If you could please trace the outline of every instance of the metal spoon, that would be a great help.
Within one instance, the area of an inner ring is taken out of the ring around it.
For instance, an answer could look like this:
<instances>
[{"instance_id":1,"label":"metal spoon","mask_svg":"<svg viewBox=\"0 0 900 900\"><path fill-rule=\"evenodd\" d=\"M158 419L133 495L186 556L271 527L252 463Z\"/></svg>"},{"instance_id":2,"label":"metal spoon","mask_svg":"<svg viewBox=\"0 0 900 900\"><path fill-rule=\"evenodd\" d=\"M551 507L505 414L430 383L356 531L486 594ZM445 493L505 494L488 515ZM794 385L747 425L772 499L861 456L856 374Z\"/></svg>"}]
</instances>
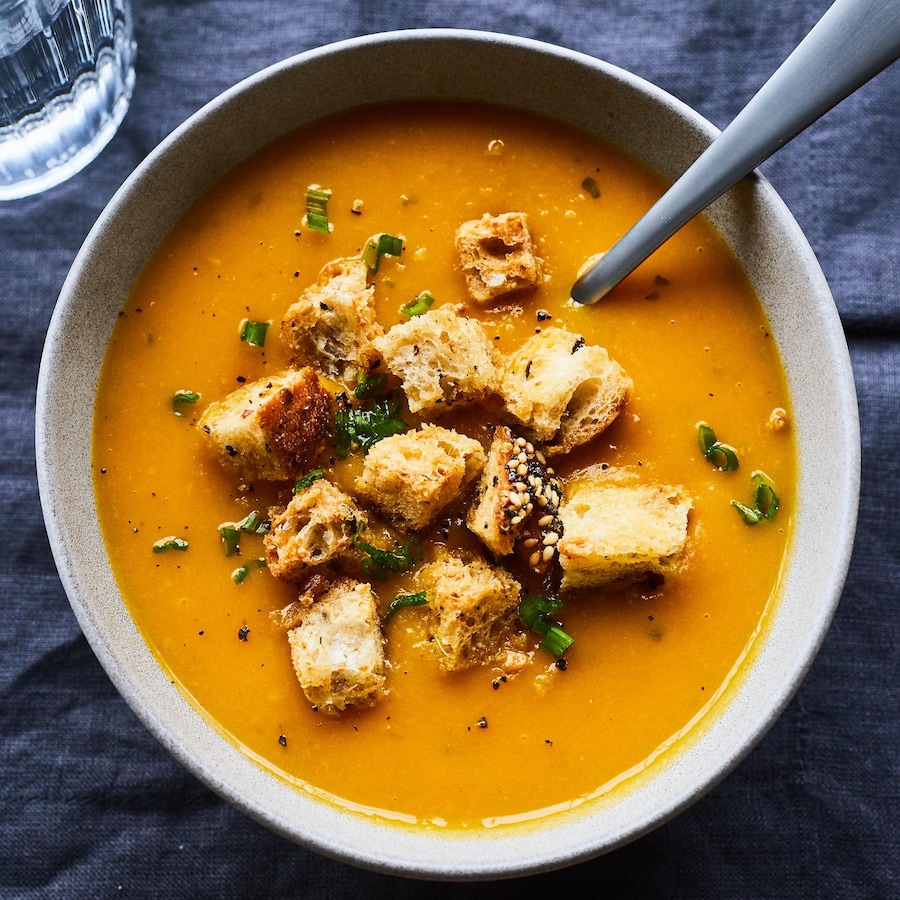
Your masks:
<instances>
[{"instance_id":1,"label":"metal spoon","mask_svg":"<svg viewBox=\"0 0 900 900\"><path fill-rule=\"evenodd\" d=\"M578 278L571 291L572 300L582 305L597 302L684 224L791 139L900 57L900 0L837 0L786 60L730 124L647 213L628 232Z\"/></svg>"}]
</instances>

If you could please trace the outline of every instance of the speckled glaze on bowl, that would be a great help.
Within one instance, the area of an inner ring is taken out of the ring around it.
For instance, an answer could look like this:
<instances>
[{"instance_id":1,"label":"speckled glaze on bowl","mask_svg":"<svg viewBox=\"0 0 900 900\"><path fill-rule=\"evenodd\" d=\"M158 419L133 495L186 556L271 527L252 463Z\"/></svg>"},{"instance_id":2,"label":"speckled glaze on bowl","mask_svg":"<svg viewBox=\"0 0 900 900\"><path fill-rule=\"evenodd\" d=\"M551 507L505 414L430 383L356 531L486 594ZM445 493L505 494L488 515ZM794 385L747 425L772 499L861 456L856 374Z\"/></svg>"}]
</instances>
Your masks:
<instances>
[{"instance_id":1,"label":"speckled glaze on bowl","mask_svg":"<svg viewBox=\"0 0 900 900\"><path fill-rule=\"evenodd\" d=\"M837 605L850 557L859 491L859 431L855 392L846 344L831 295L809 245L783 203L762 177L754 174L719 200L708 213L743 265L765 306L786 367L800 457L800 482L793 544L777 608L744 676L683 750L635 781L633 788L520 828L463 833L410 829L336 808L273 777L222 738L169 681L143 641L123 603L104 552L94 504L90 463L91 421L98 376L111 330L129 289L155 247L195 198L245 157L286 132L333 113L369 103L418 98L468 99L509 105L552 116L610 139L673 181L716 135L716 129L685 105L627 72L589 57L538 42L503 35L453 30L411 30L350 40L301 54L251 77L203 108L165 140L123 185L91 231L68 276L49 329L39 380L36 437L40 490L47 527L61 578L85 635L123 697L173 755L215 791L276 832L324 854L370 868L411 876L451 879L503 877L550 869L582 860L624 844L674 816L724 777L772 725L810 666Z\"/></svg>"}]
</instances>

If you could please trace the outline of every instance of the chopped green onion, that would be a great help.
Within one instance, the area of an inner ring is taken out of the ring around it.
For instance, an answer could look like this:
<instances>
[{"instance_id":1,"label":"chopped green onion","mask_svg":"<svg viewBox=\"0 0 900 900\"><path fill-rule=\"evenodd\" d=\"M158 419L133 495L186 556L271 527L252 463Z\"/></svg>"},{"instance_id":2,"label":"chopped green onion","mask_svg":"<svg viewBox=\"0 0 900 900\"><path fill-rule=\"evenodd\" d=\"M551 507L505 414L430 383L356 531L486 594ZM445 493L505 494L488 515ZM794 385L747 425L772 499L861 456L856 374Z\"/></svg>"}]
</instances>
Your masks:
<instances>
[{"instance_id":1,"label":"chopped green onion","mask_svg":"<svg viewBox=\"0 0 900 900\"><path fill-rule=\"evenodd\" d=\"M186 390L179 390L172 396L172 407L175 415L181 417L183 414L180 408L182 404L189 403L195 403L199 400L201 395L197 392Z\"/></svg>"},{"instance_id":2,"label":"chopped green onion","mask_svg":"<svg viewBox=\"0 0 900 900\"><path fill-rule=\"evenodd\" d=\"M363 259L368 270L372 273L377 273L382 255L400 256L402 251L402 238L383 233L376 237L372 237L367 241L363 253Z\"/></svg>"},{"instance_id":3,"label":"chopped green onion","mask_svg":"<svg viewBox=\"0 0 900 900\"><path fill-rule=\"evenodd\" d=\"M583 179L581 186L583 190L595 199L599 198L601 193L597 181L592 177L589 176Z\"/></svg>"},{"instance_id":4,"label":"chopped green onion","mask_svg":"<svg viewBox=\"0 0 900 900\"><path fill-rule=\"evenodd\" d=\"M324 477L324 473L321 468L317 468L296 480L293 490L293 494L295 495L310 487L315 481Z\"/></svg>"},{"instance_id":5,"label":"chopped green onion","mask_svg":"<svg viewBox=\"0 0 900 900\"><path fill-rule=\"evenodd\" d=\"M396 399L387 398L374 403L372 410L358 409L341 409L335 413L335 425L338 437L336 448L337 457L343 459L347 457L352 446L357 445L365 452L381 439L405 432L409 426L401 419L397 417L400 407L399 403Z\"/></svg>"},{"instance_id":6,"label":"chopped green onion","mask_svg":"<svg viewBox=\"0 0 900 900\"><path fill-rule=\"evenodd\" d=\"M779 507L779 498L770 479L761 471L757 470L752 473L752 477L756 483L753 501L753 508L734 500L730 502L738 511L746 524L753 525L774 519Z\"/></svg>"},{"instance_id":7,"label":"chopped green onion","mask_svg":"<svg viewBox=\"0 0 900 900\"><path fill-rule=\"evenodd\" d=\"M219 525L218 531L225 551L225 557L237 554L239 550L240 530L232 525L228 524Z\"/></svg>"},{"instance_id":8,"label":"chopped green onion","mask_svg":"<svg viewBox=\"0 0 900 900\"><path fill-rule=\"evenodd\" d=\"M541 643L541 647L558 659L573 645L574 639L569 635L558 625L551 625Z\"/></svg>"},{"instance_id":9,"label":"chopped green onion","mask_svg":"<svg viewBox=\"0 0 900 900\"><path fill-rule=\"evenodd\" d=\"M414 594L408 595L399 595L391 602L383 620L385 623L398 611L403 608L425 605L428 601L427 594L424 590Z\"/></svg>"},{"instance_id":10,"label":"chopped green onion","mask_svg":"<svg viewBox=\"0 0 900 900\"><path fill-rule=\"evenodd\" d=\"M252 510L244 519L237 523L237 527L241 532L251 534L263 534L268 533L271 527L271 523L257 510Z\"/></svg>"},{"instance_id":11,"label":"chopped green onion","mask_svg":"<svg viewBox=\"0 0 900 900\"><path fill-rule=\"evenodd\" d=\"M240 336L240 340L254 346L263 347L265 343L267 330L270 324L269 322L263 322L243 320Z\"/></svg>"},{"instance_id":12,"label":"chopped green onion","mask_svg":"<svg viewBox=\"0 0 900 900\"><path fill-rule=\"evenodd\" d=\"M520 601L518 615L521 622L528 628L544 636L540 646L557 658L561 657L574 643L574 639L563 630L560 624L552 621L550 617L559 612L562 607L562 601L541 595L530 594Z\"/></svg>"},{"instance_id":13,"label":"chopped green onion","mask_svg":"<svg viewBox=\"0 0 900 900\"><path fill-rule=\"evenodd\" d=\"M244 582L253 568L262 568L266 566L265 558L259 558L249 561L245 564L235 569L231 574L231 578L235 584L240 584Z\"/></svg>"},{"instance_id":14,"label":"chopped green onion","mask_svg":"<svg viewBox=\"0 0 900 900\"><path fill-rule=\"evenodd\" d=\"M218 530L225 552L225 556L240 554L239 540L241 534L265 534L271 529L271 523L257 510L253 510L243 519L237 523L224 523L219 526Z\"/></svg>"},{"instance_id":15,"label":"chopped green onion","mask_svg":"<svg viewBox=\"0 0 900 900\"><path fill-rule=\"evenodd\" d=\"M159 553L171 550L186 551L189 545L187 540L174 536L169 536L156 541L152 546L153 553Z\"/></svg>"},{"instance_id":16,"label":"chopped green onion","mask_svg":"<svg viewBox=\"0 0 900 900\"><path fill-rule=\"evenodd\" d=\"M362 540L358 533L354 539L357 547L368 556L362 563L362 570L369 576L383 581L387 576L387 572L399 573L410 569L423 560L421 544L417 536L413 535L402 545L398 545L394 551L387 551L376 547Z\"/></svg>"},{"instance_id":17,"label":"chopped green onion","mask_svg":"<svg viewBox=\"0 0 900 900\"><path fill-rule=\"evenodd\" d=\"M699 423L697 427L699 444L705 458L721 471L732 471L738 468L739 464L737 454L733 447L718 440L714 431L710 426L704 423Z\"/></svg>"},{"instance_id":18,"label":"chopped green onion","mask_svg":"<svg viewBox=\"0 0 900 900\"><path fill-rule=\"evenodd\" d=\"M310 186L306 195L306 223L308 228L330 234L331 228L327 212L327 205L331 195L331 191Z\"/></svg>"},{"instance_id":19,"label":"chopped green onion","mask_svg":"<svg viewBox=\"0 0 900 900\"><path fill-rule=\"evenodd\" d=\"M354 394L357 399L370 399L382 396L387 382L387 373L378 373L367 375L361 372L358 377L358 383L355 389Z\"/></svg>"},{"instance_id":20,"label":"chopped green onion","mask_svg":"<svg viewBox=\"0 0 900 900\"><path fill-rule=\"evenodd\" d=\"M562 602L542 595L528 595L520 601L518 617L526 627L539 633L546 634L550 627L549 616L557 614L562 606Z\"/></svg>"},{"instance_id":21,"label":"chopped green onion","mask_svg":"<svg viewBox=\"0 0 900 900\"><path fill-rule=\"evenodd\" d=\"M416 298L400 307L400 312L405 315L412 317L424 314L435 303L435 298L427 291L422 291Z\"/></svg>"}]
</instances>

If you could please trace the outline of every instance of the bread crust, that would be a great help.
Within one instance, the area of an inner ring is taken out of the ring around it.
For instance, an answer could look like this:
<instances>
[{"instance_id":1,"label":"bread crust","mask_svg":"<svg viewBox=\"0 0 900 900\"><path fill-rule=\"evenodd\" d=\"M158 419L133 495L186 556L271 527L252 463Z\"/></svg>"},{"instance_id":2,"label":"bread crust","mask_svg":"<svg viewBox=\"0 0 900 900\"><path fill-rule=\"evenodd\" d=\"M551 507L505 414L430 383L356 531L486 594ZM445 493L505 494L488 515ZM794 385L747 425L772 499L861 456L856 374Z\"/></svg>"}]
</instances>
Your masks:
<instances>
[{"instance_id":1,"label":"bread crust","mask_svg":"<svg viewBox=\"0 0 900 900\"><path fill-rule=\"evenodd\" d=\"M372 503L389 518L409 530L416 531L426 527L478 477L486 461L484 450L478 441L450 429L424 422L420 429L385 438L374 445L366 456L362 473L354 484L358 493Z\"/></svg>"},{"instance_id":2,"label":"bread crust","mask_svg":"<svg viewBox=\"0 0 900 900\"><path fill-rule=\"evenodd\" d=\"M354 538L360 523L366 524L366 517L352 498L326 479L318 479L295 495L285 507L277 507L270 510L271 527L263 540L267 565L272 575L283 581L297 582L305 578L315 569L337 563L355 554Z\"/></svg>"},{"instance_id":3,"label":"bread crust","mask_svg":"<svg viewBox=\"0 0 900 900\"><path fill-rule=\"evenodd\" d=\"M505 410L533 440L545 442L543 452L551 456L568 452L601 433L625 409L634 383L621 366L601 347L586 344L582 335L552 326L529 338L510 358L502 373L500 388Z\"/></svg>"},{"instance_id":4,"label":"bread crust","mask_svg":"<svg viewBox=\"0 0 900 900\"><path fill-rule=\"evenodd\" d=\"M618 579L639 579L650 573L666 574L676 571L684 558L688 542L688 519L693 502L681 486L644 482L638 473L627 469L602 469L595 465L567 483L567 498L561 506L559 515L564 529L557 546L563 575L560 590L568 591L601 585Z\"/></svg>"},{"instance_id":5,"label":"bread crust","mask_svg":"<svg viewBox=\"0 0 900 900\"><path fill-rule=\"evenodd\" d=\"M486 305L507 294L538 285L543 277L543 261L536 255L525 212L508 212L497 216L485 213L481 218L464 222L456 231L456 247L468 294L477 303Z\"/></svg>"},{"instance_id":6,"label":"bread crust","mask_svg":"<svg viewBox=\"0 0 900 900\"><path fill-rule=\"evenodd\" d=\"M497 389L499 380L499 355L478 319L463 316L463 305L446 304L394 326L383 336L374 340L374 346L382 354L386 368L400 378L410 411L428 418L437 417L449 411L454 404L481 401L492 395Z\"/></svg>"},{"instance_id":7,"label":"bread crust","mask_svg":"<svg viewBox=\"0 0 900 900\"><path fill-rule=\"evenodd\" d=\"M238 471L245 480L287 480L313 468L333 432L333 396L322 384L316 371L310 366L298 370L294 369L244 385L222 399L209 405L197 423L224 465Z\"/></svg>"},{"instance_id":8,"label":"bread crust","mask_svg":"<svg viewBox=\"0 0 900 900\"><path fill-rule=\"evenodd\" d=\"M375 596L370 585L345 578L331 584L327 591L319 595L302 595L295 604L293 620L300 622L288 632L292 663L299 682L308 700L320 711L328 715L336 715L352 706L372 706L385 692L385 670L384 642Z\"/></svg>"},{"instance_id":9,"label":"bread crust","mask_svg":"<svg viewBox=\"0 0 900 900\"><path fill-rule=\"evenodd\" d=\"M368 284L368 270L362 257L335 259L322 267L316 283L307 288L285 313L281 326L281 336L296 365L317 365L323 373L338 380L351 389L355 387L360 376L378 364L379 356L372 342L385 332L376 319L374 287Z\"/></svg>"},{"instance_id":10,"label":"bread crust","mask_svg":"<svg viewBox=\"0 0 900 900\"><path fill-rule=\"evenodd\" d=\"M426 591L432 618L431 635L441 655L439 665L446 671L456 671L480 665L503 665L508 656L513 657L522 650L523 644L516 626L521 586L511 574L475 555L456 555L444 552L433 562L423 567L417 574L417 584Z\"/></svg>"}]
</instances>

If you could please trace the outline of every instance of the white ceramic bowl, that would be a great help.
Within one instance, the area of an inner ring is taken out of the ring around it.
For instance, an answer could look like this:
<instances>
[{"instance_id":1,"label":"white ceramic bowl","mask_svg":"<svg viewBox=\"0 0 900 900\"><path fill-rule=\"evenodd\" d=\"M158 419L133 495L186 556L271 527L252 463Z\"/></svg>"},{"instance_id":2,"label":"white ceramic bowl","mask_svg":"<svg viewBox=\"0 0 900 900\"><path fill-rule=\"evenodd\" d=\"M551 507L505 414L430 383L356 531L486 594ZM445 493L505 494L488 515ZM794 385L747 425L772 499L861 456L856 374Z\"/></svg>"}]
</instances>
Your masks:
<instances>
[{"instance_id":1,"label":"white ceramic bowl","mask_svg":"<svg viewBox=\"0 0 900 900\"><path fill-rule=\"evenodd\" d=\"M716 203L708 213L745 268L769 315L787 372L800 457L800 480L793 547L774 621L747 674L717 717L689 747L622 796L541 822L530 830L475 835L403 830L340 810L291 788L250 761L214 731L176 690L153 658L123 604L103 549L94 505L89 452L94 394L108 338L127 293L155 246L195 198L245 157L281 134L332 113L368 103L415 98L468 99L510 105L550 115L612 140L673 181L715 136L715 129L691 109L653 86L611 65L556 47L510 36L449 30L399 32L350 40L301 54L248 79L201 109L157 148L117 193L87 238L65 284L49 330L38 386L37 451L41 495L47 526L60 574L84 633L122 695L162 743L193 773L252 817L294 841L343 860L400 874L452 879L501 877L559 867L617 847L674 816L725 776L770 727L799 684L818 649L838 601L849 561L858 500L859 440L856 400L846 343L828 287L804 236L772 188L759 175L749 178Z\"/></svg>"}]
</instances>

